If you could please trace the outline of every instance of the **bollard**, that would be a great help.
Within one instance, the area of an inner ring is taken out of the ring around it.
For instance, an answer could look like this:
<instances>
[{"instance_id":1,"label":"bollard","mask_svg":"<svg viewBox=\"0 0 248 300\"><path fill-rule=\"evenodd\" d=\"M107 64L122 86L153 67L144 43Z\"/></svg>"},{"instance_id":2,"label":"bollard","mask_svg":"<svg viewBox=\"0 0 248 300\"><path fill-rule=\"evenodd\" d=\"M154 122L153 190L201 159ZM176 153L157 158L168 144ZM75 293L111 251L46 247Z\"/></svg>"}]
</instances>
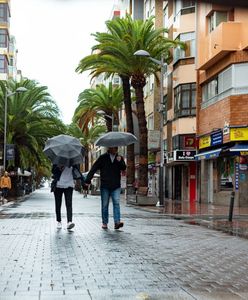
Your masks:
<instances>
[{"instance_id":1,"label":"bollard","mask_svg":"<svg viewBox=\"0 0 248 300\"><path fill-rule=\"evenodd\" d=\"M233 212L234 203L235 193L233 190L231 193L230 203L229 212L229 221L232 222Z\"/></svg>"}]
</instances>

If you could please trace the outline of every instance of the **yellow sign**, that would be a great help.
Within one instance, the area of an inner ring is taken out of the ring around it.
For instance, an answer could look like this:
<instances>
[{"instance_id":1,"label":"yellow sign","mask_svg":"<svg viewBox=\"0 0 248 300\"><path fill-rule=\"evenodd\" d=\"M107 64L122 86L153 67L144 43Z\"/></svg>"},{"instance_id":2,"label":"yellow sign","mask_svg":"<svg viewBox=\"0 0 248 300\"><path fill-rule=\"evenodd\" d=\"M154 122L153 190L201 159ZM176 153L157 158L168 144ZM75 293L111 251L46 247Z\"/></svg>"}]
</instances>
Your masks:
<instances>
[{"instance_id":1,"label":"yellow sign","mask_svg":"<svg viewBox=\"0 0 248 300\"><path fill-rule=\"evenodd\" d=\"M205 148L211 146L211 136L203 136L205 137L200 137L199 142L199 149Z\"/></svg>"},{"instance_id":2,"label":"yellow sign","mask_svg":"<svg viewBox=\"0 0 248 300\"><path fill-rule=\"evenodd\" d=\"M230 141L247 141L248 139L248 128L246 127L244 128L230 128Z\"/></svg>"},{"instance_id":3,"label":"yellow sign","mask_svg":"<svg viewBox=\"0 0 248 300\"><path fill-rule=\"evenodd\" d=\"M240 155L245 156L247 156L248 155L248 151L240 151Z\"/></svg>"}]
</instances>

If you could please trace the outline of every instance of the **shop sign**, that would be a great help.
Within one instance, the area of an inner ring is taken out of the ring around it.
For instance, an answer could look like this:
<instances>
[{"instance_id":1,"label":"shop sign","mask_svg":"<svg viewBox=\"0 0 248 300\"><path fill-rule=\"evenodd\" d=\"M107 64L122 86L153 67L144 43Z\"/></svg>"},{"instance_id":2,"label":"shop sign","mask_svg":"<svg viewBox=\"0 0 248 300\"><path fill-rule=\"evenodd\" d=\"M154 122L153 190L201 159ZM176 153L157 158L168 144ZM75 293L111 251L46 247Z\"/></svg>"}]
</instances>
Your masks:
<instances>
[{"instance_id":1,"label":"shop sign","mask_svg":"<svg viewBox=\"0 0 248 300\"><path fill-rule=\"evenodd\" d=\"M211 135L211 146L213 146L218 145L223 143L223 136L222 131L215 131L217 132L213 132Z\"/></svg>"},{"instance_id":2,"label":"shop sign","mask_svg":"<svg viewBox=\"0 0 248 300\"><path fill-rule=\"evenodd\" d=\"M194 136L184 136L184 143L183 147L186 148L194 148L196 147L196 143L195 138Z\"/></svg>"},{"instance_id":3,"label":"shop sign","mask_svg":"<svg viewBox=\"0 0 248 300\"><path fill-rule=\"evenodd\" d=\"M240 155L243 156L248 156L248 151L240 151Z\"/></svg>"},{"instance_id":4,"label":"shop sign","mask_svg":"<svg viewBox=\"0 0 248 300\"><path fill-rule=\"evenodd\" d=\"M230 132L229 123L225 122L223 129L223 135L228 135Z\"/></svg>"},{"instance_id":5,"label":"shop sign","mask_svg":"<svg viewBox=\"0 0 248 300\"><path fill-rule=\"evenodd\" d=\"M209 135L201 137L200 136L199 143L199 149L205 148L207 147L219 145L223 143L223 134L221 130L219 130L214 132L213 132Z\"/></svg>"},{"instance_id":6,"label":"shop sign","mask_svg":"<svg viewBox=\"0 0 248 300\"><path fill-rule=\"evenodd\" d=\"M206 148L206 147L210 147L211 145L211 138L209 134L208 136L200 137L199 142L199 149Z\"/></svg>"},{"instance_id":7,"label":"shop sign","mask_svg":"<svg viewBox=\"0 0 248 300\"><path fill-rule=\"evenodd\" d=\"M196 151L186 151L176 150L175 160L180 161L194 161L195 159Z\"/></svg>"},{"instance_id":8,"label":"shop sign","mask_svg":"<svg viewBox=\"0 0 248 300\"><path fill-rule=\"evenodd\" d=\"M148 133L148 149L156 149L160 147L160 131L158 130L149 130Z\"/></svg>"},{"instance_id":9,"label":"shop sign","mask_svg":"<svg viewBox=\"0 0 248 300\"><path fill-rule=\"evenodd\" d=\"M238 190L239 188L239 163L236 162L235 165L235 190Z\"/></svg>"},{"instance_id":10,"label":"shop sign","mask_svg":"<svg viewBox=\"0 0 248 300\"><path fill-rule=\"evenodd\" d=\"M247 141L248 139L248 127L244 127L246 128L230 128L230 141Z\"/></svg>"},{"instance_id":11,"label":"shop sign","mask_svg":"<svg viewBox=\"0 0 248 300\"><path fill-rule=\"evenodd\" d=\"M172 162L174 159L174 154L173 156L174 152L168 152L167 155L167 160L168 162Z\"/></svg>"},{"instance_id":12,"label":"shop sign","mask_svg":"<svg viewBox=\"0 0 248 300\"><path fill-rule=\"evenodd\" d=\"M239 167L240 170L245 171L247 170L248 166L247 164L240 164Z\"/></svg>"},{"instance_id":13,"label":"shop sign","mask_svg":"<svg viewBox=\"0 0 248 300\"><path fill-rule=\"evenodd\" d=\"M15 158L15 145L13 144L7 144L6 147L6 160L14 160Z\"/></svg>"}]
</instances>

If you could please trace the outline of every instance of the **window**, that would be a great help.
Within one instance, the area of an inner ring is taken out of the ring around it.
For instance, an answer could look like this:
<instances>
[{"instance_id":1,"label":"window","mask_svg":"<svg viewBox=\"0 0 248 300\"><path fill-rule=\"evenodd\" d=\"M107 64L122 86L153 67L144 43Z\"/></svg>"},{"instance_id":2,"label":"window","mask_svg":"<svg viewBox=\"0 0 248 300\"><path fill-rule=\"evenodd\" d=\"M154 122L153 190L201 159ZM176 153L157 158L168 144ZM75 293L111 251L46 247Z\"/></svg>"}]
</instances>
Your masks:
<instances>
[{"instance_id":1,"label":"window","mask_svg":"<svg viewBox=\"0 0 248 300\"><path fill-rule=\"evenodd\" d=\"M7 59L6 56L2 55L0 55L0 73L7 73L8 67Z\"/></svg>"},{"instance_id":2,"label":"window","mask_svg":"<svg viewBox=\"0 0 248 300\"><path fill-rule=\"evenodd\" d=\"M8 48L9 40L9 38L8 33L6 29L0 29L0 47L4 48Z\"/></svg>"},{"instance_id":3,"label":"window","mask_svg":"<svg viewBox=\"0 0 248 300\"><path fill-rule=\"evenodd\" d=\"M168 5L166 5L163 11L163 26L164 28L168 28L169 26L169 22L168 9ZM166 36L168 35L167 33Z\"/></svg>"},{"instance_id":4,"label":"window","mask_svg":"<svg viewBox=\"0 0 248 300\"><path fill-rule=\"evenodd\" d=\"M9 17L8 4L6 3L0 3L0 22L7 23L9 22Z\"/></svg>"},{"instance_id":5,"label":"window","mask_svg":"<svg viewBox=\"0 0 248 300\"><path fill-rule=\"evenodd\" d=\"M233 157L227 157L223 158L219 158L217 162L217 167L219 175L220 181L220 189L223 190L231 190L233 189L234 171L234 167L235 161Z\"/></svg>"},{"instance_id":6,"label":"window","mask_svg":"<svg viewBox=\"0 0 248 300\"><path fill-rule=\"evenodd\" d=\"M195 57L195 32L189 32L187 33L183 33L179 35L178 39L186 44L186 48L187 49L183 50L178 47L174 49L174 62L178 61L180 59L190 57Z\"/></svg>"},{"instance_id":7,"label":"window","mask_svg":"<svg viewBox=\"0 0 248 300\"><path fill-rule=\"evenodd\" d=\"M212 98L216 96L218 93L218 78L214 78L214 79L210 81L210 82L203 86L203 102L207 101Z\"/></svg>"},{"instance_id":8,"label":"window","mask_svg":"<svg viewBox=\"0 0 248 300\"><path fill-rule=\"evenodd\" d=\"M227 22L228 20L228 14L227 12L219 11L214 11L209 17L209 30L210 32L214 30L219 24L223 22Z\"/></svg>"},{"instance_id":9,"label":"window","mask_svg":"<svg viewBox=\"0 0 248 300\"><path fill-rule=\"evenodd\" d=\"M210 100L220 94L232 88L232 68L234 67L230 67L218 74L218 76L213 79L202 87L202 96L203 102L206 102ZM239 78L238 74L236 77L235 75L235 79ZM247 73L247 68L246 71Z\"/></svg>"},{"instance_id":10,"label":"window","mask_svg":"<svg viewBox=\"0 0 248 300\"><path fill-rule=\"evenodd\" d=\"M182 0L180 1L176 0L175 3L175 11L176 17L179 14L183 15L186 14L194 13L195 11L195 1L187 0Z\"/></svg>"},{"instance_id":11,"label":"window","mask_svg":"<svg viewBox=\"0 0 248 300\"><path fill-rule=\"evenodd\" d=\"M173 150L175 150L180 149L179 140L180 142L179 135L175 135L177 136L173 136L172 139L172 144Z\"/></svg>"},{"instance_id":12,"label":"window","mask_svg":"<svg viewBox=\"0 0 248 300\"><path fill-rule=\"evenodd\" d=\"M154 119L153 114L151 115L149 115L147 121L147 129L150 130L154 130Z\"/></svg>"},{"instance_id":13,"label":"window","mask_svg":"<svg viewBox=\"0 0 248 300\"><path fill-rule=\"evenodd\" d=\"M187 83L189 84L184 84L177 86L174 90L174 108L175 116L178 117L193 115L195 115L196 111L196 84L194 83Z\"/></svg>"}]
</instances>

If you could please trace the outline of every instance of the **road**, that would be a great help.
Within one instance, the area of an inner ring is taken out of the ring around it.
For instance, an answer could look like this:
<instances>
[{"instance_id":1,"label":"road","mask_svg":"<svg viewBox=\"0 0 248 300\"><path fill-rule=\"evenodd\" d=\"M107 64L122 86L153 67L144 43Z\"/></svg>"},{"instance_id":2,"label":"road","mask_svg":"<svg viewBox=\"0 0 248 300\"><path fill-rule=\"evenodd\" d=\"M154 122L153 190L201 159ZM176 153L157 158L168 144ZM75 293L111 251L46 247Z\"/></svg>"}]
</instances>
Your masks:
<instances>
[{"instance_id":1,"label":"road","mask_svg":"<svg viewBox=\"0 0 248 300\"><path fill-rule=\"evenodd\" d=\"M182 221L169 218L165 216L121 204L122 215L125 225L122 230L114 230L112 217L107 231L101 230L100 205L100 196L90 196L86 198L74 191L74 221L76 225L72 232L66 230L64 203L63 207L63 230L57 230L54 215L54 204L53 195L46 188L36 191L23 201L0 208L0 247L1 251L0 270L0 300L7 300L17 299L26 300L44 299L49 300L76 300L149 299L157 300L172 299L195 299L199 300L212 299L248 299L248 240L226 234L203 227L187 224Z\"/></svg>"}]
</instances>

